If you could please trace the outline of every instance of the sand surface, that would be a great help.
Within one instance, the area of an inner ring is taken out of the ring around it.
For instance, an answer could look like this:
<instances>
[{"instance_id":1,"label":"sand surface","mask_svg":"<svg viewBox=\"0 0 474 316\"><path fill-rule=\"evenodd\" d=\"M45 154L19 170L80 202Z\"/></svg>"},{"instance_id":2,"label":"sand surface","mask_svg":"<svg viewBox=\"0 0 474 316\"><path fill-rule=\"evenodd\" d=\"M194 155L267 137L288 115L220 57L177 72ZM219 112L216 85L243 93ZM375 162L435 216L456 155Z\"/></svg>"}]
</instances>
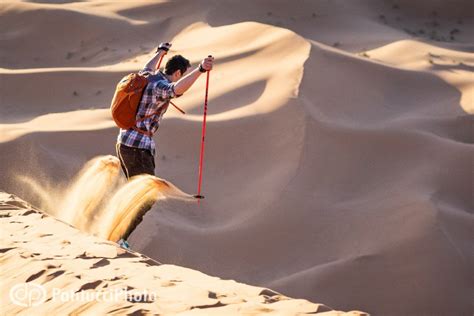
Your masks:
<instances>
[{"instance_id":1,"label":"sand surface","mask_svg":"<svg viewBox=\"0 0 474 316\"><path fill-rule=\"evenodd\" d=\"M217 64L211 73L203 187L206 199L199 204L169 199L158 202L129 240L133 249L163 263L183 266L226 279L272 288L284 294L323 303L338 310L361 310L377 315L472 315L473 219L474 99L474 2L466 0L445 1L305 0L209 1L89 1L55 4L45 2L1 1L0 10L0 189L17 195L59 218L62 208L41 196L41 190L60 197L86 162L96 156L114 154L117 130L107 110L116 84L122 76L141 67L161 40L173 42L173 54L184 54L195 66L204 57L213 54ZM205 80L204 76L176 103L188 112L184 116L170 107L157 136L156 174L188 193L196 193ZM29 177L28 185L18 177Z\"/></svg>"},{"instance_id":2,"label":"sand surface","mask_svg":"<svg viewBox=\"0 0 474 316\"><path fill-rule=\"evenodd\" d=\"M161 264L139 253L126 251L120 248L114 243L90 236L34 208L15 196L0 191L0 224L2 235L0 260L2 267L0 274L2 303L0 310L2 315L97 315L111 314L158 315L299 315L307 314L329 315L368 315L362 312L354 311L346 313L334 310L322 304L315 304L303 299L292 299L271 290L247 285L206 275L197 271L173 265ZM31 289L35 287L40 288L43 292L27 301L22 294L13 289L22 282L27 282Z\"/></svg>"}]
</instances>

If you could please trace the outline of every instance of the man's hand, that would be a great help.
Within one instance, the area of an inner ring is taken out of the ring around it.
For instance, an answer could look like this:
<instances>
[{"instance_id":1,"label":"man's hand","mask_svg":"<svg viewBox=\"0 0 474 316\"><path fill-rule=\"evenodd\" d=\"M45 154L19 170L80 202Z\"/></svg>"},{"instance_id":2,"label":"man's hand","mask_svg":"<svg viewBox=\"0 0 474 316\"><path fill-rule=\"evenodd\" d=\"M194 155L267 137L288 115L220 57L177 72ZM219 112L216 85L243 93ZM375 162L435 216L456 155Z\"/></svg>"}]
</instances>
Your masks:
<instances>
[{"instance_id":1,"label":"man's hand","mask_svg":"<svg viewBox=\"0 0 474 316\"><path fill-rule=\"evenodd\" d=\"M165 52L166 53L168 52L172 45L171 43L160 43L158 47L156 52L159 52L161 50Z\"/></svg>"},{"instance_id":2,"label":"man's hand","mask_svg":"<svg viewBox=\"0 0 474 316\"><path fill-rule=\"evenodd\" d=\"M204 72L212 70L213 67L214 57L213 58L210 54L208 57L203 60L200 64L199 69L202 72Z\"/></svg>"},{"instance_id":3,"label":"man's hand","mask_svg":"<svg viewBox=\"0 0 474 316\"><path fill-rule=\"evenodd\" d=\"M160 63L160 62L167 53L169 50L172 44L170 43L160 43L160 44L157 48L155 53L154 54L148 61L145 65L144 68L150 69L154 71L156 71L157 70Z\"/></svg>"}]
</instances>

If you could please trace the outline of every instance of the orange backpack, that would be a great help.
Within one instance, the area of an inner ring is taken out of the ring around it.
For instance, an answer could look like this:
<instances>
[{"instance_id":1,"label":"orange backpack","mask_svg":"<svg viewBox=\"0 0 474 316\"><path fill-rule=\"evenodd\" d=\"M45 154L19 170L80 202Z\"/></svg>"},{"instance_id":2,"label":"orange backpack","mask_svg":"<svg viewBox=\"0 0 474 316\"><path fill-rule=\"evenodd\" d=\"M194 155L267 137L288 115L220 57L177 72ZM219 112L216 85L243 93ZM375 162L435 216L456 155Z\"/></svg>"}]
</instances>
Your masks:
<instances>
[{"instance_id":1,"label":"orange backpack","mask_svg":"<svg viewBox=\"0 0 474 316\"><path fill-rule=\"evenodd\" d=\"M112 117L118 127L125 129L135 128L136 122L136 116L139 104L144 90L148 83L148 79L146 77L136 73L131 73L122 78L122 79L117 85L110 107L111 111ZM148 133L147 132L139 130L144 133Z\"/></svg>"},{"instance_id":2,"label":"orange backpack","mask_svg":"<svg viewBox=\"0 0 474 316\"><path fill-rule=\"evenodd\" d=\"M119 128L128 129L133 129L138 132L151 137L152 135L150 132L137 128L136 123L153 116L155 113L148 115L139 120L136 120L136 116L143 92L149 81L145 76L135 73L131 73L122 78L122 79L117 85L110 107L113 120ZM185 112L172 102L169 101L175 108L183 114L185 114Z\"/></svg>"}]
</instances>

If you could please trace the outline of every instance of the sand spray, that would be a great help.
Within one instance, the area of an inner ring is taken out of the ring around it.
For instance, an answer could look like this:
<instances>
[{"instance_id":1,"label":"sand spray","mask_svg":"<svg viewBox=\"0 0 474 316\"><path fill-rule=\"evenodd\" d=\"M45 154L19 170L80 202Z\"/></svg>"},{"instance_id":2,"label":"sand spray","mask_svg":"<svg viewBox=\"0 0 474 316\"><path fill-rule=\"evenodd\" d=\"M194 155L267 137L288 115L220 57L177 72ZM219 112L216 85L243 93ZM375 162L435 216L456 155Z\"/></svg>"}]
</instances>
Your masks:
<instances>
[{"instance_id":1,"label":"sand spray","mask_svg":"<svg viewBox=\"0 0 474 316\"><path fill-rule=\"evenodd\" d=\"M195 199L190 195L185 193L169 182L154 176L148 175L142 175L133 178L126 184L118 190L109 202L103 213L99 216L100 220L95 221L95 225L94 229L98 236L114 241L120 239L130 226L140 212L146 210L157 201L169 198L179 199L187 201L192 201Z\"/></svg>"},{"instance_id":2,"label":"sand spray","mask_svg":"<svg viewBox=\"0 0 474 316\"><path fill-rule=\"evenodd\" d=\"M106 156L98 156L88 161L66 188L61 190L44 189L42 185L27 176L18 177L18 179L29 186L42 199L42 205L48 205L47 209L57 217L81 230L116 242L129 228L138 214L159 200L170 198L186 201L195 201L194 197L182 191L170 182L151 175L143 175L137 176L127 181L120 171L120 161L114 156L108 155Z\"/></svg>"},{"instance_id":3,"label":"sand spray","mask_svg":"<svg viewBox=\"0 0 474 316\"><path fill-rule=\"evenodd\" d=\"M85 230L86 227L95 210L99 207L102 202L103 197L107 195L115 186L119 173L120 164L118 158L111 156L100 156L92 159L86 163L72 182L68 187L56 213L57 217L67 222L80 229Z\"/></svg>"},{"instance_id":4,"label":"sand spray","mask_svg":"<svg viewBox=\"0 0 474 316\"><path fill-rule=\"evenodd\" d=\"M54 209L53 204L56 197L52 192L56 191L48 185L41 183L30 177L22 175L15 176L18 181L26 185L30 188L31 192L32 192L38 197L40 202L39 207L44 210L50 212Z\"/></svg>"}]
</instances>

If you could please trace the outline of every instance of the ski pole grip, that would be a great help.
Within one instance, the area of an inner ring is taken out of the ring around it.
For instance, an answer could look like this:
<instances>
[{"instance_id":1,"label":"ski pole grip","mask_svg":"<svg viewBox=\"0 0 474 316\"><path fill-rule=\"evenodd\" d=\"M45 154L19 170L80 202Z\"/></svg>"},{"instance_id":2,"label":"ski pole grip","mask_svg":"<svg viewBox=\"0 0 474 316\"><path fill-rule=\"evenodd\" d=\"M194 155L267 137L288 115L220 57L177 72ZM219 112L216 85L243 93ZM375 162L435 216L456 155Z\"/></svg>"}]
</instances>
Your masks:
<instances>
[{"instance_id":1,"label":"ski pole grip","mask_svg":"<svg viewBox=\"0 0 474 316\"><path fill-rule=\"evenodd\" d=\"M208 58L212 58L213 56L212 55L208 55ZM210 70L206 71L209 72L210 72Z\"/></svg>"}]
</instances>

